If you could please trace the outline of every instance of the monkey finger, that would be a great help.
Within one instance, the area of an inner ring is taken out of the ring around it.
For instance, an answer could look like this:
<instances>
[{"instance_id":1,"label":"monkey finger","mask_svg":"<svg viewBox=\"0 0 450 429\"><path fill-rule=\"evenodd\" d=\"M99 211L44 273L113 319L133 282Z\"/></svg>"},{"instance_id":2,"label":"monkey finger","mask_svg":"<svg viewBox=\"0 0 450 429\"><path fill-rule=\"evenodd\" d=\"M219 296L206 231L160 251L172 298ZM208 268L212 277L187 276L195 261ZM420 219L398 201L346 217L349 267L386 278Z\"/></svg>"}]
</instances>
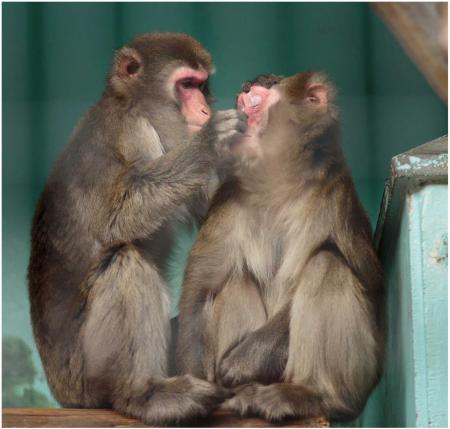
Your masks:
<instances>
[{"instance_id":1,"label":"monkey finger","mask_svg":"<svg viewBox=\"0 0 450 429\"><path fill-rule=\"evenodd\" d=\"M219 134L227 133L231 131L234 131L238 126L239 121L235 118L234 118L223 122L219 123L216 128L216 132Z\"/></svg>"},{"instance_id":2,"label":"monkey finger","mask_svg":"<svg viewBox=\"0 0 450 429\"><path fill-rule=\"evenodd\" d=\"M220 407L222 409L236 412L241 415L244 415L252 411L253 399L252 399L255 394L260 386L259 384L246 384L241 386L240 386L235 389L235 395L231 398L226 400Z\"/></svg>"},{"instance_id":3,"label":"monkey finger","mask_svg":"<svg viewBox=\"0 0 450 429\"><path fill-rule=\"evenodd\" d=\"M218 141L218 146L221 147L226 147L226 148L242 139L244 137L244 133L236 130L231 130L220 134Z\"/></svg>"},{"instance_id":4,"label":"monkey finger","mask_svg":"<svg viewBox=\"0 0 450 429\"><path fill-rule=\"evenodd\" d=\"M236 130L241 132L244 133L246 132L248 126L247 121L247 117L245 116L239 115L237 119L237 121L235 127Z\"/></svg>"},{"instance_id":5,"label":"monkey finger","mask_svg":"<svg viewBox=\"0 0 450 429\"><path fill-rule=\"evenodd\" d=\"M239 116L237 111L235 111L233 115L229 116L228 116L215 124L216 130L221 131L234 128L240 123L247 123L246 118L244 121L240 115Z\"/></svg>"},{"instance_id":6,"label":"monkey finger","mask_svg":"<svg viewBox=\"0 0 450 429\"><path fill-rule=\"evenodd\" d=\"M215 122L220 122L224 121L238 117L238 113L240 113L235 109L230 109L226 110L216 111L213 116L212 120Z\"/></svg>"},{"instance_id":7,"label":"monkey finger","mask_svg":"<svg viewBox=\"0 0 450 429\"><path fill-rule=\"evenodd\" d=\"M247 122L248 116L244 111L237 110L238 114L238 118L243 121Z\"/></svg>"},{"instance_id":8,"label":"monkey finger","mask_svg":"<svg viewBox=\"0 0 450 429\"><path fill-rule=\"evenodd\" d=\"M239 121L236 127L236 130L242 133L244 133L246 132L248 127L246 119L245 121Z\"/></svg>"}]
</instances>

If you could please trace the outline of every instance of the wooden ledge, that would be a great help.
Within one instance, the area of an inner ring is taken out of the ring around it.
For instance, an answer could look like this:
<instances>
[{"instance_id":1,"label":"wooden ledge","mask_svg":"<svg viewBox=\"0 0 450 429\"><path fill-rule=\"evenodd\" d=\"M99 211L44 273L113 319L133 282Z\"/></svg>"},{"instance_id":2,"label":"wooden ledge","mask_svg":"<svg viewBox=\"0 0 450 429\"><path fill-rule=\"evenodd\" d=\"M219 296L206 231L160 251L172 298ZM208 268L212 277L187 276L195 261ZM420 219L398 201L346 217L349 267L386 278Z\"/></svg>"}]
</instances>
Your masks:
<instances>
[{"instance_id":1,"label":"wooden ledge","mask_svg":"<svg viewBox=\"0 0 450 429\"><path fill-rule=\"evenodd\" d=\"M118 427L152 427L144 424L136 419L126 417L114 411L105 409L50 409L28 408L6 408L2 410L2 427ZM215 412L207 418L197 420L190 426L195 427L330 427L329 423L325 418L303 419L290 420L281 424L272 424L260 418L240 418L234 414L229 412L219 410Z\"/></svg>"}]
</instances>

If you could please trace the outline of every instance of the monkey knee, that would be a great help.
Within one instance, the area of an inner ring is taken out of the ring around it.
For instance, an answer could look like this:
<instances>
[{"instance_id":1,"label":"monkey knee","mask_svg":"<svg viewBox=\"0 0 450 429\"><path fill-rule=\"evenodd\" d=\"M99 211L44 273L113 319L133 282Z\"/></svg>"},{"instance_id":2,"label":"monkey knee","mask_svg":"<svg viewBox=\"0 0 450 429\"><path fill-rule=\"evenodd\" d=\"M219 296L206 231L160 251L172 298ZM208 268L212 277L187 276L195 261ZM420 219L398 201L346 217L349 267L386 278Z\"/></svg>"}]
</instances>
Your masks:
<instances>
[{"instance_id":1,"label":"monkey knee","mask_svg":"<svg viewBox=\"0 0 450 429\"><path fill-rule=\"evenodd\" d=\"M95 280L107 278L111 280L125 280L134 274L138 274L140 270L145 270L145 266L142 263L142 257L136 247L131 244L125 243L121 243L111 247L101 257L95 269Z\"/></svg>"},{"instance_id":2,"label":"monkey knee","mask_svg":"<svg viewBox=\"0 0 450 429\"><path fill-rule=\"evenodd\" d=\"M168 313L169 299L167 288L164 280L156 268L147 261L136 247L130 244L121 244L108 250L100 260L95 269L90 279L88 302L88 312L92 313L98 310L105 314L107 308L115 317L125 312L128 318L134 315L150 318L149 314L154 313L161 314ZM104 307L98 307L101 302Z\"/></svg>"},{"instance_id":3,"label":"monkey knee","mask_svg":"<svg viewBox=\"0 0 450 429\"><path fill-rule=\"evenodd\" d=\"M156 268L145 259L137 247L128 243L122 243L107 250L101 258L94 270L94 274L91 278L90 295L94 297L104 294L110 295L112 298L119 299L119 297L128 301L135 301L137 306L142 307L142 303L151 299L151 307L153 310L164 309L169 306L169 298L167 288L164 280Z\"/></svg>"}]
</instances>

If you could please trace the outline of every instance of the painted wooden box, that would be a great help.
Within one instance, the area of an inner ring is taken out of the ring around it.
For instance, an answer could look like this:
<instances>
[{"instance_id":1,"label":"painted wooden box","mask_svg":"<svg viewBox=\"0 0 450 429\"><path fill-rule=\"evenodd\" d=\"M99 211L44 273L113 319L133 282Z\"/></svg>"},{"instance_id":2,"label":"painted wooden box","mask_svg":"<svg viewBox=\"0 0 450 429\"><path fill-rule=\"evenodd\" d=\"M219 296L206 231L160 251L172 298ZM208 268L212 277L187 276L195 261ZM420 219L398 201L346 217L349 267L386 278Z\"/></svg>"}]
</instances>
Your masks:
<instances>
[{"instance_id":1,"label":"painted wooden box","mask_svg":"<svg viewBox=\"0 0 450 429\"><path fill-rule=\"evenodd\" d=\"M448 171L447 136L446 136L392 158L390 176L387 181L375 236L375 240L385 271L387 335L384 378L371 397L362 416L355 422L358 426L419 427L448 427L448 332L447 309L448 237Z\"/></svg>"}]
</instances>

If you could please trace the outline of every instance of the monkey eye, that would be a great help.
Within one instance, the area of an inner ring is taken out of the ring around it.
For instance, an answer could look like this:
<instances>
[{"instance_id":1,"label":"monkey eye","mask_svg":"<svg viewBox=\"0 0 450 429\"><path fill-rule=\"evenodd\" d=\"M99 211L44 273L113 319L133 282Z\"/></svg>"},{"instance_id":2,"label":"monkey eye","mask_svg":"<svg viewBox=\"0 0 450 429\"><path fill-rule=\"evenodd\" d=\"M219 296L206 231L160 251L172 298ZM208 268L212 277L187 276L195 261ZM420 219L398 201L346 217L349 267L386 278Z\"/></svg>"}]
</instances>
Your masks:
<instances>
[{"instance_id":1,"label":"monkey eye","mask_svg":"<svg viewBox=\"0 0 450 429\"><path fill-rule=\"evenodd\" d=\"M198 83L191 78L188 78L181 80L179 83L181 87L185 89L189 89L198 88Z\"/></svg>"},{"instance_id":2,"label":"monkey eye","mask_svg":"<svg viewBox=\"0 0 450 429\"><path fill-rule=\"evenodd\" d=\"M320 103L320 99L318 97L311 95L312 96L308 96L307 99L310 102L315 104L319 104Z\"/></svg>"},{"instance_id":3,"label":"monkey eye","mask_svg":"<svg viewBox=\"0 0 450 429\"><path fill-rule=\"evenodd\" d=\"M194 78L190 77L188 78L184 78L177 82L177 85L183 89L187 90L198 89L203 92L205 89L207 80L201 80Z\"/></svg>"}]
</instances>

